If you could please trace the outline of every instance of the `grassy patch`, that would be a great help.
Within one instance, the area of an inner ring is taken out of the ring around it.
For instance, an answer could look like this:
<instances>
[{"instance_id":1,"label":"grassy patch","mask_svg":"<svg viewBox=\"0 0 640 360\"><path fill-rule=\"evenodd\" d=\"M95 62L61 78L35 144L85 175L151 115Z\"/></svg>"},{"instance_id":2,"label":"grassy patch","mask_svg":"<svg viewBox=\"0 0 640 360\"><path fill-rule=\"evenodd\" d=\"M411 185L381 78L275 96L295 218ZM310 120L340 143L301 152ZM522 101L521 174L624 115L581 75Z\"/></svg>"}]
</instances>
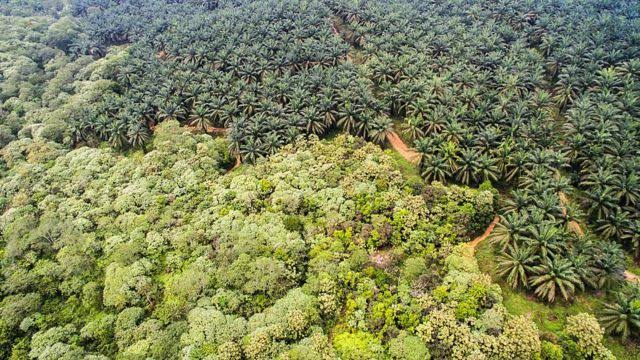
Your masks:
<instances>
[{"instance_id":1,"label":"grassy patch","mask_svg":"<svg viewBox=\"0 0 640 360\"><path fill-rule=\"evenodd\" d=\"M603 295L587 294L581 294L571 303L565 303L547 304L539 301L533 296L520 291L511 289L497 275L495 269L495 257L489 243L485 241L476 247L476 255L481 271L491 276L493 281L501 286L504 300L503 304L511 314L529 316L537 325L542 335L549 338L560 337L567 317L583 312L594 314L598 312L604 297ZM624 344L617 338L605 336L605 345L613 352L617 359L628 360L640 360L640 353L636 344Z\"/></svg>"},{"instance_id":2,"label":"grassy patch","mask_svg":"<svg viewBox=\"0 0 640 360\"><path fill-rule=\"evenodd\" d=\"M408 183L422 182L418 166L406 160L401 154L393 150L389 149L384 151L393 158L397 165L398 170L403 174Z\"/></svg>"},{"instance_id":3,"label":"grassy patch","mask_svg":"<svg viewBox=\"0 0 640 360\"><path fill-rule=\"evenodd\" d=\"M634 262L632 257L631 256L627 256L626 262L627 270L628 271L636 275L639 275L640 277L640 266Z\"/></svg>"}]
</instances>

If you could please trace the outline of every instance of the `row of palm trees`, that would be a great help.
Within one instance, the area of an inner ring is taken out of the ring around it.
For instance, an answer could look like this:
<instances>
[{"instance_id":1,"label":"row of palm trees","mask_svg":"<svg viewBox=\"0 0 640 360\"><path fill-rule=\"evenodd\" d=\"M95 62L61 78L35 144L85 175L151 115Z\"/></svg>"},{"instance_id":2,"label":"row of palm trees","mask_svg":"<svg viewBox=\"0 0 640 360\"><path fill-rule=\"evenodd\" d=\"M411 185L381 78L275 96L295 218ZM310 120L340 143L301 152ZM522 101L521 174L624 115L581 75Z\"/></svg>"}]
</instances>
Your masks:
<instances>
[{"instance_id":1,"label":"row of palm trees","mask_svg":"<svg viewBox=\"0 0 640 360\"><path fill-rule=\"evenodd\" d=\"M90 25L101 14L114 19L112 28L120 28L128 41L135 41L127 57L118 66L116 76L119 86L117 95L106 97L88 116L84 114L71 123L77 142L95 138L107 140L115 147L142 146L150 137L150 126L171 118L206 130L210 126L228 127L233 149L250 161L269 154L301 134L322 135L334 127L382 143L394 117L404 117L402 132L422 154L421 169L426 180L447 180L473 185L487 180L517 187L523 174L534 180L544 167L568 173L570 182L559 180L567 192L570 184L586 190L583 207L605 237L614 238L637 248L637 150L637 79L640 69L634 24L626 16L627 2L608 10L619 17L595 16L600 7L565 4L535 4L513 1L506 4L424 4L407 0L385 3L331 1L298 3L275 1L267 3L223 4L210 8L178 27L152 23L148 32L135 30L143 24L121 25L159 6L161 20L185 9L150 3L136 13L128 3L85 14ZM350 44L364 59L365 65L354 65L345 59ZM355 38L346 40L332 33L332 25ZM608 26L606 33L593 30ZM121 41L102 39L103 44ZM565 113L569 122L562 126Z\"/></svg>"},{"instance_id":2,"label":"row of palm trees","mask_svg":"<svg viewBox=\"0 0 640 360\"><path fill-rule=\"evenodd\" d=\"M497 273L503 277L511 287L531 290L540 298L553 303L559 298L569 302L579 290L592 289L610 289L622 280L625 265L623 249L617 243L598 241L590 235L579 235L572 232L567 227L567 216L554 217L548 213L548 209L544 209L550 202L540 203L539 200L531 203L525 210L513 210L504 215L492 234L490 240L499 250L497 265ZM553 199L554 192L543 193L547 200Z\"/></svg>"},{"instance_id":3,"label":"row of palm trees","mask_svg":"<svg viewBox=\"0 0 640 360\"><path fill-rule=\"evenodd\" d=\"M632 19L637 12L631 1L591 4L512 1L508 2L442 3L403 1L379 4L333 0L328 2L350 34L351 44L367 55L368 74L392 115L404 118L401 134L422 154L421 167L425 179L476 185L485 181L513 188L492 238L498 252L498 271L512 287L522 288L547 301L570 300L577 292L592 289L613 289L618 300L604 307L601 320L608 331L626 336L640 334L640 312L638 287L617 291L625 266L623 247L635 250L636 260L640 260L639 153L640 44L637 40L640 30ZM569 230L571 221L587 219L593 231L581 236ZM574 207L559 203L559 192L572 193L579 201Z\"/></svg>"},{"instance_id":4,"label":"row of palm trees","mask_svg":"<svg viewBox=\"0 0 640 360\"><path fill-rule=\"evenodd\" d=\"M233 149L246 160L251 161L270 154L299 135L313 134L320 135L335 127L380 143L391 128L391 120L385 115L383 103L374 96L370 80L359 75L357 68L349 63L341 64L349 46L331 32L329 10L318 2L295 4L284 0L269 4L251 3L239 7L225 6L219 10L194 16L193 21L165 32L151 31L146 35L141 34L129 50L129 56L118 65L115 79L119 85L119 90L96 106L91 116L81 116L71 125L76 141L107 140L115 147L142 146L150 139L149 129L158 122L171 119L203 129L213 126L230 128L229 135ZM104 13L117 17L117 8L104 9ZM306 9L304 13L299 13L300 5ZM123 5L119 11L125 11L128 7Z\"/></svg>"},{"instance_id":5,"label":"row of palm trees","mask_svg":"<svg viewBox=\"0 0 640 360\"><path fill-rule=\"evenodd\" d=\"M637 22L633 22L633 1L622 0L614 8L607 5L519 1L499 2L424 2L413 0L382 2L329 0L304 2L276 1L239 3L231 1L208 7L190 2L171 8L157 2L146 3L142 10L134 11L127 2L85 15L88 23L106 25L78 48L88 50L93 39L102 46L127 41L134 42L117 68L118 94L106 98L87 116L80 116L72 127L79 142L94 137L109 141L115 147L143 146L150 136L149 128L159 121L174 119L206 130L209 126L228 127L233 150L250 162L273 153L302 134L322 135L335 128L382 143L395 118L402 119L401 132L422 155L421 170L425 179L476 185L485 181L513 188L510 205L528 222L522 225L525 239L536 235L538 217L560 232L559 251L527 250L533 241L515 242L504 248L504 255L528 254L535 259L525 281L519 280L519 286L532 288L545 298L558 289L564 298L570 295L542 280L541 274L581 272L568 262L571 253L591 240L577 239L562 229L570 219L587 217L596 232L640 253L638 217L638 109L640 64ZM595 278L612 278L614 272L602 268L617 251L599 249L602 258L589 259ZM578 194L582 208L569 208L563 213L556 197L559 191ZM573 289L605 286L571 275ZM155 5L161 12L148 24L133 20L146 16ZM191 13L188 23L175 17Z\"/></svg>"},{"instance_id":6,"label":"row of palm trees","mask_svg":"<svg viewBox=\"0 0 640 360\"><path fill-rule=\"evenodd\" d=\"M119 75L120 81L129 85L125 94L106 97L97 107L95 117L83 116L72 126L77 142L86 141L92 137L109 141L114 147L141 146L150 138L149 127L161 121L174 120L205 130L211 127L231 128L229 134L233 149L249 161L271 154L281 146L292 141L299 135L313 134L321 136L331 129L339 128L349 133L363 137L378 143L383 143L387 132L391 129L392 121L385 113L384 104L373 96L371 83L359 77L356 69L350 64L329 68L316 67L295 73L290 72L279 75L273 72L265 73L260 82L247 82L221 70L203 69L184 64L163 84L150 84L148 77L157 77L166 72L167 68L141 76L134 70L125 67Z\"/></svg>"}]
</instances>

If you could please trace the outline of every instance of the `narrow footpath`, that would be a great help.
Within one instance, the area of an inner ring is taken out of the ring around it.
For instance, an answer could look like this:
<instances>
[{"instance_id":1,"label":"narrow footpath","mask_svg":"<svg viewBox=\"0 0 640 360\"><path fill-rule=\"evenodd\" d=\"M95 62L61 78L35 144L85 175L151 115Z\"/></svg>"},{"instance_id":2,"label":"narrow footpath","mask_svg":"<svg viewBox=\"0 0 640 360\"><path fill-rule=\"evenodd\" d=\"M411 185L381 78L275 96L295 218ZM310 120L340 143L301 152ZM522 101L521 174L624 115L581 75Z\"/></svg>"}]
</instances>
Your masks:
<instances>
[{"instance_id":1,"label":"narrow footpath","mask_svg":"<svg viewBox=\"0 0 640 360\"><path fill-rule=\"evenodd\" d=\"M407 161L414 164L418 164L420 160L420 154L416 151L407 146L401 138L395 132L391 132L387 134L387 140L390 144L394 150L401 154ZM474 252L477 245L486 239L490 235L494 228L500 220L500 216L496 215L483 234L479 236L467 244Z\"/></svg>"},{"instance_id":2,"label":"narrow footpath","mask_svg":"<svg viewBox=\"0 0 640 360\"><path fill-rule=\"evenodd\" d=\"M478 244L485 240L491 233L496 225L500 222L500 218L497 214L482 235L479 236L467 244L475 253L475 248L476 248Z\"/></svg>"},{"instance_id":3,"label":"narrow footpath","mask_svg":"<svg viewBox=\"0 0 640 360\"><path fill-rule=\"evenodd\" d=\"M386 137L387 140L394 150L401 154L405 159L411 163L416 164L420 162L421 155L416 151L408 147L404 142L399 136L396 132L389 132Z\"/></svg>"},{"instance_id":4,"label":"narrow footpath","mask_svg":"<svg viewBox=\"0 0 640 360\"><path fill-rule=\"evenodd\" d=\"M394 132L390 132L387 136L387 140L395 151L401 154L406 160L414 164L418 164L420 160L420 154L407 146L401 138ZM500 216L496 215L483 234L468 243L468 246L472 248L474 252L477 245L486 239L490 235L494 228L500 220ZM584 236L584 231L578 222L572 219L568 224L568 228L580 236ZM567 214L566 205L570 203L568 197L562 191L558 195L563 206L562 209L563 215ZM637 275L625 270L624 274L625 280L632 282L640 282L640 276Z\"/></svg>"}]
</instances>

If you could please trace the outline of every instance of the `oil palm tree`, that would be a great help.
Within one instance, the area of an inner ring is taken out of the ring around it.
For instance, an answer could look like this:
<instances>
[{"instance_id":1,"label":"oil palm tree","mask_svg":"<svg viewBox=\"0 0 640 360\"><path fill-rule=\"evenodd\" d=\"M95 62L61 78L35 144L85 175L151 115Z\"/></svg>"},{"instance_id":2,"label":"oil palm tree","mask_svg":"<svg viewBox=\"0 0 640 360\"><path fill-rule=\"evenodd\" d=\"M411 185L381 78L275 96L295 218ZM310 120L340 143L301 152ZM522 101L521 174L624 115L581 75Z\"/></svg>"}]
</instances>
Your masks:
<instances>
[{"instance_id":1,"label":"oil palm tree","mask_svg":"<svg viewBox=\"0 0 640 360\"><path fill-rule=\"evenodd\" d=\"M184 110L182 108L177 102L173 101L168 101L161 106L158 110L158 114L157 115L160 121L176 120L179 121L183 118L184 114Z\"/></svg>"},{"instance_id":2,"label":"oil palm tree","mask_svg":"<svg viewBox=\"0 0 640 360\"><path fill-rule=\"evenodd\" d=\"M355 129L358 124L360 111L358 110L358 106L351 103L352 102L347 101L338 109L337 118L337 124L346 132L351 134L355 134Z\"/></svg>"},{"instance_id":3,"label":"oil palm tree","mask_svg":"<svg viewBox=\"0 0 640 360\"><path fill-rule=\"evenodd\" d=\"M607 239L611 238L615 238L619 240L623 238L626 230L629 228L632 223L629 212L617 209L606 217L598 220L598 226L597 230L603 237Z\"/></svg>"},{"instance_id":4,"label":"oil palm tree","mask_svg":"<svg viewBox=\"0 0 640 360\"><path fill-rule=\"evenodd\" d=\"M590 188L585 194L585 202L588 214L596 219L603 219L613 213L618 206L618 201L615 196L611 187L596 187L594 188Z\"/></svg>"},{"instance_id":5,"label":"oil palm tree","mask_svg":"<svg viewBox=\"0 0 640 360\"><path fill-rule=\"evenodd\" d=\"M317 108L313 107L307 107L301 114L302 118L305 123L306 131L307 133L316 135L320 136L325 132L327 128L327 124L325 119L322 114Z\"/></svg>"},{"instance_id":6,"label":"oil palm tree","mask_svg":"<svg viewBox=\"0 0 640 360\"><path fill-rule=\"evenodd\" d=\"M412 141L424 137L424 131L423 129L425 125L425 121L421 114L417 116L411 116L406 118L402 125L402 131L403 135L410 139Z\"/></svg>"},{"instance_id":7,"label":"oil palm tree","mask_svg":"<svg viewBox=\"0 0 640 360\"><path fill-rule=\"evenodd\" d=\"M374 117L370 124L370 128L368 132L368 138L372 141L377 144L383 144L386 140L387 135L393 131L393 124L391 119L387 116L380 116Z\"/></svg>"},{"instance_id":8,"label":"oil palm tree","mask_svg":"<svg viewBox=\"0 0 640 360\"><path fill-rule=\"evenodd\" d=\"M601 312L599 319L605 330L609 333L621 335L623 339L627 339L631 335L640 332L640 305L639 307L640 297L622 292L617 292L615 302L611 303L605 303L604 308Z\"/></svg>"},{"instance_id":9,"label":"oil palm tree","mask_svg":"<svg viewBox=\"0 0 640 360\"><path fill-rule=\"evenodd\" d=\"M422 175L427 182L436 181L445 182L447 177L451 176L450 169L449 165L446 160L442 155L438 154L433 154L431 155L423 156L421 163L421 171Z\"/></svg>"},{"instance_id":10,"label":"oil palm tree","mask_svg":"<svg viewBox=\"0 0 640 360\"><path fill-rule=\"evenodd\" d=\"M532 276L529 283L534 289L536 296L549 302L555 302L559 294L565 301L569 301L574 295L578 288L584 290L584 285L576 273L572 264L569 260L560 258L554 259L547 259L540 265L534 267L533 271L535 275Z\"/></svg>"},{"instance_id":11,"label":"oil palm tree","mask_svg":"<svg viewBox=\"0 0 640 360\"><path fill-rule=\"evenodd\" d=\"M636 263L640 263L640 219L635 219L631 224L626 230L623 236L623 240L630 246L633 251L634 255L634 260Z\"/></svg>"},{"instance_id":12,"label":"oil palm tree","mask_svg":"<svg viewBox=\"0 0 640 360\"><path fill-rule=\"evenodd\" d=\"M479 181L489 181L493 182L498 180L499 172L496 159L487 154L481 154L477 160L478 164L477 170L475 175Z\"/></svg>"},{"instance_id":13,"label":"oil palm tree","mask_svg":"<svg viewBox=\"0 0 640 360\"><path fill-rule=\"evenodd\" d=\"M458 156L456 163L457 170L456 173L456 180L463 184L468 185L477 180L475 175L478 173L480 165L478 159L479 161L479 156L477 151L473 149L469 148L463 148Z\"/></svg>"},{"instance_id":14,"label":"oil palm tree","mask_svg":"<svg viewBox=\"0 0 640 360\"><path fill-rule=\"evenodd\" d=\"M208 128L212 126L212 122L210 118L210 110L206 107L202 105L199 105L193 108L192 112L189 116L189 125L194 126L201 131L207 131Z\"/></svg>"},{"instance_id":15,"label":"oil palm tree","mask_svg":"<svg viewBox=\"0 0 640 360\"><path fill-rule=\"evenodd\" d=\"M520 241L526 227L527 218L516 212L511 212L504 215L500 215L500 220L496 225L489 237L489 241L493 244L498 246L501 251L505 251L508 247L517 247Z\"/></svg>"},{"instance_id":16,"label":"oil palm tree","mask_svg":"<svg viewBox=\"0 0 640 360\"><path fill-rule=\"evenodd\" d=\"M640 197L640 177L634 172L629 172L616 177L611 185L613 191L616 197L620 199L626 205L633 205L637 204Z\"/></svg>"},{"instance_id":17,"label":"oil palm tree","mask_svg":"<svg viewBox=\"0 0 640 360\"><path fill-rule=\"evenodd\" d=\"M149 129L142 123L134 123L129 126L127 133L127 138L129 143L134 147L141 147L144 149L145 144L149 141L150 137Z\"/></svg>"},{"instance_id":18,"label":"oil palm tree","mask_svg":"<svg viewBox=\"0 0 640 360\"><path fill-rule=\"evenodd\" d=\"M242 158L244 162L254 163L257 159L266 155L266 153L260 140L253 137L249 137L243 140L239 147L239 153Z\"/></svg>"},{"instance_id":19,"label":"oil palm tree","mask_svg":"<svg viewBox=\"0 0 640 360\"><path fill-rule=\"evenodd\" d=\"M529 275L533 272L538 256L534 254L531 248L525 247L521 247L509 245L498 257L497 272L501 277L505 277L508 284L513 288L524 287L528 287L529 281Z\"/></svg>"},{"instance_id":20,"label":"oil palm tree","mask_svg":"<svg viewBox=\"0 0 640 360\"><path fill-rule=\"evenodd\" d=\"M122 119L117 119L110 123L107 131L108 133L108 140L110 145L115 148L122 148L127 142L127 130L128 132L127 123Z\"/></svg>"},{"instance_id":21,"label":"oil palm tree","mask_svg":"<svg viewBox=\"0 0 640 360\"><path fill-rule=\"evenodd\" d=\"M624 252L619 244L612 242L601 242L596 244L598 248L594 254L595 264L599 273L597 277L598 287L602 289L608 289L615 286L624 280L625 262Z\"/></svg>"},{"instance_id":22,"label":"oil palm tree","mask_svg":"<svg viewBox=\"0 0 640 360\"><path fill-rule=\"evenodd\" d=\"M514 212L518 213L527 210L533 202L533 198L529 190L525 189L516 189L511 191L510 196L505 201L502 211L506 214Z\"/></svg>"},{"instance_id":23,"label":"oil palm tree","mask_svg":"<svg viewBox=\"0 0 640 360\"><path fill-rule=\"evenodd\" d=\"M563 232L560 228L556 227L554 223L549 221L545 221L540 224L529 226L527 229L527 234L523 237L523 241L535 251L533 252L541 257L539 258L546 260L558 257L562 252L566 246Z\"/></svg>"}]
</instances>

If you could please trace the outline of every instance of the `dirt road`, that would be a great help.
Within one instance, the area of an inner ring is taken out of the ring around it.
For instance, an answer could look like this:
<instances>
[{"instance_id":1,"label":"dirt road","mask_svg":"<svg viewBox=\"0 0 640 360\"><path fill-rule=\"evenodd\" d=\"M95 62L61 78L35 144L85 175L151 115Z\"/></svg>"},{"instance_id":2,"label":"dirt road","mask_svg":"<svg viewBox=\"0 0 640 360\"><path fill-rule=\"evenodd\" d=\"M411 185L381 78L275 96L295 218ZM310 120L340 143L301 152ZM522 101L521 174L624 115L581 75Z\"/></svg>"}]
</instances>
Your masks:
<instances>
[{"instance_id":1,"label":"dirt road","mask_svg":"<svg viewBox=\"0 0 640 360\"><path fill-rule=\"evenodd\" d=\"M472 248L474 252L477 245L483 241L490 235L494 228L499 222L500 218L497 214L482 235L479 236L470 242L469 241L468 246Z\"/></svg>"},{"instance_id":2,"label":"dirt road","mask_svg":"<svg viewBox=\"0 0 640 360\"><path fill-rule=\"evenodd\" d=\"M397 133L393 132L387 133L387 140L393 148L395 150L399 153L408 161L414 164L418 164L420 160L420 154L406 145L403 140L399 137Z\"/></svg>"}]
</instances>

